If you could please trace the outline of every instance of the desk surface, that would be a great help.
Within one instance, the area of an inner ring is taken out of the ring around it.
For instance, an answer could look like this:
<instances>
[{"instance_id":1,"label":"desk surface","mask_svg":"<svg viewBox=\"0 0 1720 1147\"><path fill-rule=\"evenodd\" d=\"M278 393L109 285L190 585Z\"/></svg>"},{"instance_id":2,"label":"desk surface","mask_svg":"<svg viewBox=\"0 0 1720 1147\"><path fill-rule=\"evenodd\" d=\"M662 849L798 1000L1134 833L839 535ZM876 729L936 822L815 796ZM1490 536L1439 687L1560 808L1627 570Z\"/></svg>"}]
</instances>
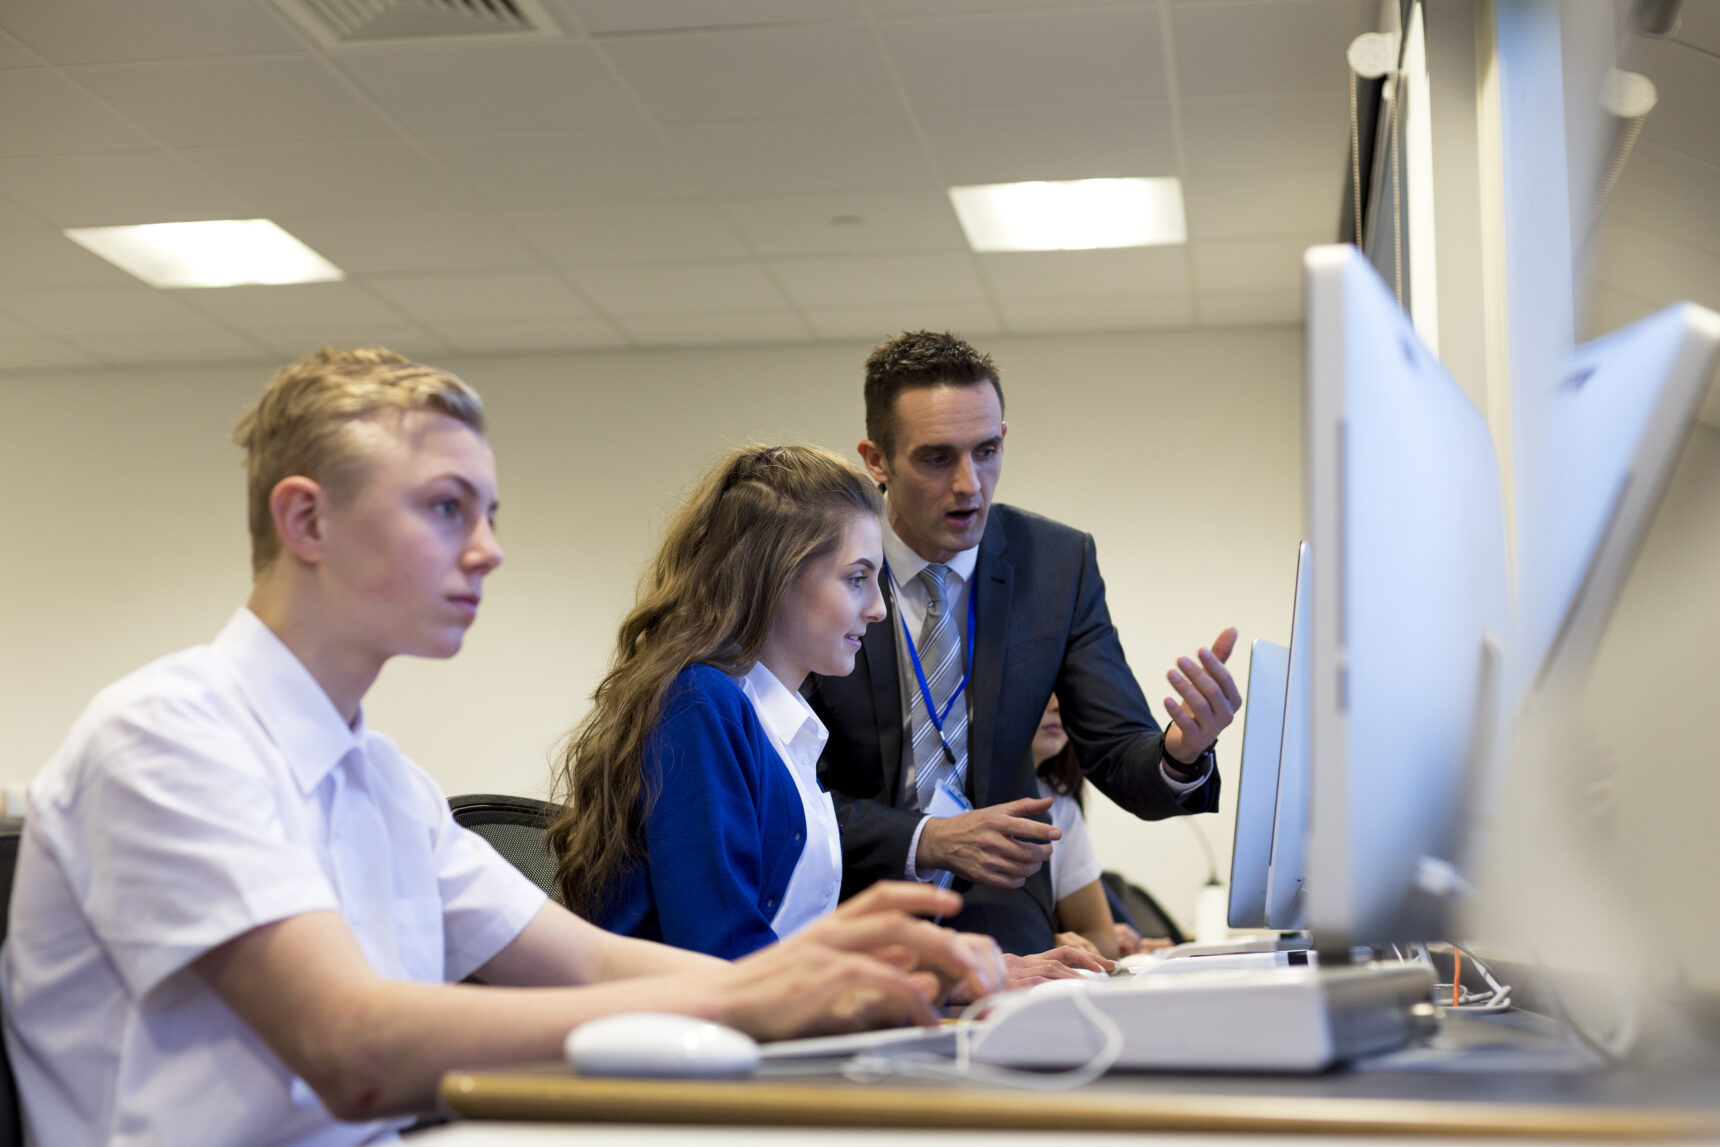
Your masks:
<instances>
[{"instance_id":1,"label":"desk surface","mask_svg":"<svg viewBox=\"0 0 1720 1147\"><path fill-rule=\"evenodd\" d=\"M440 1095L448 1109L466 1118L561 1122L979 1130L1018 1130L1524 1137L1593 1140L1720 1138L1720 1112L1680 1087L1658 1096L1591 1076L1581 1086L1571 1078L1438 1077L1343 1073L1310 1078L1114 1075L1072 1092L1020 1091L978 1084L897 1080L881 1085L856 1084L836 1075L765 1077L739 1081L644 1080L581 1078L555 1065L507 1072L454 1072L444 1078Z\"/></svg>"}]
</instances>

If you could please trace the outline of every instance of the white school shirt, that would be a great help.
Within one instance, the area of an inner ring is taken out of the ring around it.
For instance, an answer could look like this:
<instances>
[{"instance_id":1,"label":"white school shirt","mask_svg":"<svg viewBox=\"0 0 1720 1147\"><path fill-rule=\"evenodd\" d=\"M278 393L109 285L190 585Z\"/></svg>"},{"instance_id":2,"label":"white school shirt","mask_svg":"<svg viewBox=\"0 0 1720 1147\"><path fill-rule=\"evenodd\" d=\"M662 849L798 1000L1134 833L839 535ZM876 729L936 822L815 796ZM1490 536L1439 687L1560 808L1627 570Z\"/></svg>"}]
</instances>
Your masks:
<instances>
[{"instance_id":1,"label":"white school shirt","mask_svg":"<svg viewBox=\"0 0 1720 1147\"><path fill-rule=\"evenodd\" d=\"M903 739L902 776L913 766L912 700L919 688L911 657L900 633L904 620L917 643L925 618L929 598L919 572L932 563L913 550L897 535L885 514L881 540L894 584L895 613L884 622L892 626L898 658L898 677L902 687ZM962 663L965 668L971 635L967 632L970 585L977 563L978 544L954 555L945 565L955 574L957 586L947 606L954 611L963 640ZM915 861L919 840L928 817L922 816L909 843L904 873L906 879L929 882L939 877L939 871L918 872ZM1161 774L1173 794L1180 796L1207 783L1208 773L1186 783L1170 776L1161 760ZM969 707L971 731L971 680L962 701Z\"/></svg>"},{"instance_id":2,"label":"white school shirt","mask_svg":"<svg viewBox=\"0 0 1720 1147\"><path fill-rule=\"evenodd\" d=\"M253 613L241 608L212 644L161 658L99 693L30 788L7 939L0 957L6 1041L32 1139L40 1145L343 1145L392 1141L397 1122L337 1123L313 1093L189 966L197 957L261 925L317 910L340 911L377 974L396 981L462 980L509 944L542 907L545 895L480 838L455 824L440 789L389 738L343 719L305 667Z\"/></svg>"},{"instance_id":3,"label":"white school shirt","mask_svg":"<svg viewBox=\"0 0 1720 1147\"><path fill-rule=\"evenodd\" d=\"M1088 833L1082 809L1073 797L1053 791L1043 778L1037 778L1039 796L1052 798L1050 815L1053 826L1062 831L1061 839L1053 844L1049 863L1052 899L1053 903L1099 879L1104 867Z\"/></svg>"},{"instance_id":4,"label":"white school shirt","mask_svg":"<svg viewBox=\"0 0 1720 1147\"><path fill-rule=\"evenodd\" d=\"M788 936L834 910L839 900L842 870L839 829L832 800L817 780L817 763L828 740L828 731L799 693L788 688L760 661L745 675L737 679L767 737L791 775L803 806L807 831L804 847L771 925L779 938Z\"/></svg>"}]
</instances>

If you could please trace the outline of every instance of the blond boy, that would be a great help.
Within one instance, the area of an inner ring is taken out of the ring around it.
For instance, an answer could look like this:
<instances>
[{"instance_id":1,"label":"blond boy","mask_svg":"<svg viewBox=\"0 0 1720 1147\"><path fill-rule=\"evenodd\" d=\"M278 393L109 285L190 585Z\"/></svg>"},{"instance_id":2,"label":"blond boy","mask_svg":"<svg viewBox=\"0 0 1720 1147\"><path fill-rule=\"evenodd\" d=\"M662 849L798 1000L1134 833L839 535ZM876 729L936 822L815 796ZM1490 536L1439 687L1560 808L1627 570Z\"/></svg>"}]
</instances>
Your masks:
<instances>
[{"instance_id":1,"label":"blond boy","mask_svg":"<svg viewBox=\"0 0 1720 1147\"><path fill-rule=\"evenodd\" d=\"M934 977L867 954L903 948L945 983L967 975L983 991L998 979L990 953L905 913L951 911L955 901L931 889L887 888L788 941L734 964L604 933L554 905L479 839L454 824L436 784L364 720L360 702L389 657L455 655L478 611L486 578L504 559L494 532L498 483L479 396L456 378L381 350L321 351L281 371L234 434L247 459L254 591L212 644L162 658L99 693L32 788L0 978L7 1043L36 1143L351 1144L391 1139L402 1117L429 1105L437 1079L447 1068L554 1058L567 1031L590 1017L648 1007L719 1019L762 1038L909 1018L926 1022ZM475 973L487 986L452 983Z\"/></svg>"}]
</instances>

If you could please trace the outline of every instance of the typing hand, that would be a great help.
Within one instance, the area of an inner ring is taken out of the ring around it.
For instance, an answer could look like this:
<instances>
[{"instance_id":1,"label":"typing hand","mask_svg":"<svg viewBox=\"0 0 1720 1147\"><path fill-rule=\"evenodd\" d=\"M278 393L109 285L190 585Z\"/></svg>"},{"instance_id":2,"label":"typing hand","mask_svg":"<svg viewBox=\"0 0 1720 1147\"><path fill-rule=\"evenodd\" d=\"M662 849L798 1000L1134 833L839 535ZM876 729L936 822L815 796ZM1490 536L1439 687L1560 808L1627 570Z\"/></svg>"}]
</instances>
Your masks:
<instances>
[{"instance_id":1,"label":"typing hand","mask_svg":"<svg viewBox=\"0 0 1720 1147\"><path fill-rule=\"evenodd\" d=\"M1110 972L1115 966L1112 961L1070 945L1063 945L1042 953L1026 956L1005 955L1004 959L1009 971L1008 986L1013 989L1032 985L1054 979L1080 978L1079 970Z\"/></svg>"},{"instance_id":2,"label":"typing hand","mask_svg":"<svg viewBox=\"0 0 1720 1147\"><path fill-rule=\"evenodd\" d=\"M930 817L921 833L914 866L921 872L939 869L948 870L979 884L1008 888L1019 888L1051 855L1051 843L1061 838L1059 830L1043 822L1025 818L1049 810L1051 798L1026 798L949 817Z\"/></svg>"},{"instance_id":3,"label":"typing hand","mask_svg":"<svg viewBox=\"0 0 1720 1147\"><path fill-rule=\"evenodd\" d=\"M1230 725L1242 703L1242 696L1225 664L1234 649L1238 634L1233 626L1221 632L1210 648L1200 648L1196 658L1179 658L1176 667L1167 673L1167 679L1182 699L1166 698L1164 703L1172 723L1165 735L1165 752L1174 764L1190 765L1212 745L1222 730Z\"/></svg>"}]
</instances>

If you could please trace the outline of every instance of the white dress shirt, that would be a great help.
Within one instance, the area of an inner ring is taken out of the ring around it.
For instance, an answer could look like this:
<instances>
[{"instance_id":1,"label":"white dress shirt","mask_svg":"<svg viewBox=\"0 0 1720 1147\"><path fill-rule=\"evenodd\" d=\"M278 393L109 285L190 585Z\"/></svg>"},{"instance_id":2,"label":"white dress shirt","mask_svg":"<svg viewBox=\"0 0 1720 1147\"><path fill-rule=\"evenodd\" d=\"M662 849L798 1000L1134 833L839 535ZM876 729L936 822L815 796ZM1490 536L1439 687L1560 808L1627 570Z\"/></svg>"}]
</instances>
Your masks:
<instances>
[{"instance_id":1,"label":"white dress shirt","mask_svg":"<svg viewBox=\"0 0 1720 1147\"><path fill-rule=\"evenodd\" d=\"M438 786L385 736L345 721L305 667L255 615L241 608L212 644L162 658L98 693L31 787L7 938L0 960L6 1039L32 1138L38 1144L344 1145L393 1140L395 1122L337 1123L313 1093L189 966L197 957L261 925L313 911L339 911L377 974L393 980L435 982L465 978L510 943L541 908L545 895L480 838L455 824Z\"/></svg>"},{"instance_id":2,"label":"white dress shirt","mask_svg":"<svg viewBox=\"0 0 1720 1147\"><path fill-rule=\"evenodd\" d=\"M1082 809L1072 796L1055 792L1042 777L1037 782L1039 796L1052 798L1050 815L1053 826L1062 832L1061 840L1055 842L1049 865L1053 904L1072 893L1099 879L1103 869L1103 864L1089 836Z\"/></svg>"},{"instance_id":3,"label":"white dress shirt","mask_svg":"<svg viewBox=\"0 0 1720 1147\"><path fill-rule=\"evenodd\" d=\"M919 688L908 649L899 632L904 621L917 642L929 600L920 573L930 563L897 536L886 513L883 525L883 549L893 582L896 614L886 620L893 628L898 659L898 677L901 684L903 723L901 774L906 777L913 766L912 698ZM952 593L947 607L954 611L963 639L963 666L972 637L967 631L970 588L977 561L978 545L959 552L944 564L955 574L959 589ZM904 872L906 879L930 882L940 877L939 871L919 872L916 866L918 843L928 817L922 817L910 841ZM1209 778L1205 774L1187 783L1171 776L1161 760L1161 774L1173 793L1180 796L1201 786ZM972 723L972 683L963 696Z\"/></svg>"},{"instance_id":4,"label":"white dress shirt","mask_svg":"<svg viewBox=\"0 0 1720 1147\"><path fill-rule=\"evenodd\" d=\"M828 740L828 731L800 694L786 687L761 661L738 681L769 740L791 775L803 806L806 825L804 848L771 925L778 937L786 937L834 910L839 900L842 870L839 829L832 800L817 780L817 763Z\"/></svg>"}]
</instances>

